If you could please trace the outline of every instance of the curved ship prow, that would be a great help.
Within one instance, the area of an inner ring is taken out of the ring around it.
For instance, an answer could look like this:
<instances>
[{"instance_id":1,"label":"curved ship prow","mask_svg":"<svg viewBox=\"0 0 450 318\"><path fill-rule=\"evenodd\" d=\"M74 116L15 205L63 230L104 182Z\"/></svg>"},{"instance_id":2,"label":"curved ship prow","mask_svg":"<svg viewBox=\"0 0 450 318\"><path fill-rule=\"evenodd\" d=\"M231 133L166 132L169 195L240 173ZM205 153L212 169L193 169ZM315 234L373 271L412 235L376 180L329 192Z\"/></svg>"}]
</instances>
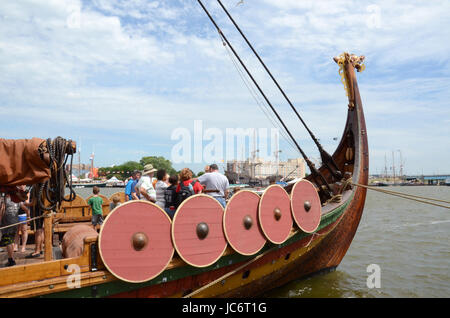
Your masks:
<instances>
[{"instance_id":1,"label":"curved ship prow","mask_svg":"<svg viewBox=\"0 0 450 318\"><path fill-rule=\"evenodd\" d=\"M356 233L363 211L367 190L354 184L367 185L369 168L367 135L363 109L355 72L363 69L361 58L345 53L335 60L340 66L349 101L347 119L340 142L330 159L336 166L332 169L325 165L317 168L331 190L330 197L319 196L322 184L318 184L312 175L284 188L279 185L270 186L261 195L249 190L238 191L229 201L225 208L205 195L194 195L182 203L172 220L166 216L164 211L153 203L133 201L118 206L108 215L98 237L75 221L90 219L86 202L78 197L57 207L46 219L50 243L52 239L52 220L58 218L59 226L67 224L64 237L64 253L62 257L51 259L52 245L46 245L51 258L43 262L0 269L0 297L246 297L255 296L294 280L338 266L346 253ZM79 270L77 289L67 283L75 268ZM343 178L337 178L338 170Z\"/></svg>"}]
</instances>

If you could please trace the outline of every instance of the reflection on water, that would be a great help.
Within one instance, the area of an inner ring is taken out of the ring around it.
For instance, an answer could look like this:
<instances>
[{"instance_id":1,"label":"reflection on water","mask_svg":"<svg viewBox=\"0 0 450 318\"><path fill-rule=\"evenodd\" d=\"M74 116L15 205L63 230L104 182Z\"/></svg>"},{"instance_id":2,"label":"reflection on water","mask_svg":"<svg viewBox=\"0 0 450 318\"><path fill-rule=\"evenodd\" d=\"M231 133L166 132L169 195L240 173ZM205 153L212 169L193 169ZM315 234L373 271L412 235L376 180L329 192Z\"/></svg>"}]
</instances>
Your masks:
<instances>
[{"instance_id":1,"label":"reflection on water","mask_svg":"<svg viewBox=\"0 0 450 318\"><path fill-rule=\"evenodd\" d=\"M293 282L263 295L265 297L340 297L450 297L450 210L400 198L369 190L367 196L364 212L356 235L344 259L335 271ZM450 186L415 186L413 187L390 187L385 189L450 201ZM381 269L381 288L369 289L366 284L368 276L367 267L371 264L378 264ZM120 188L102 188L100 193L108 197L117 192L125 190ZM85 198L92 194L92 189L75 189L78 194Z\"/></svg>"}]
</instances>

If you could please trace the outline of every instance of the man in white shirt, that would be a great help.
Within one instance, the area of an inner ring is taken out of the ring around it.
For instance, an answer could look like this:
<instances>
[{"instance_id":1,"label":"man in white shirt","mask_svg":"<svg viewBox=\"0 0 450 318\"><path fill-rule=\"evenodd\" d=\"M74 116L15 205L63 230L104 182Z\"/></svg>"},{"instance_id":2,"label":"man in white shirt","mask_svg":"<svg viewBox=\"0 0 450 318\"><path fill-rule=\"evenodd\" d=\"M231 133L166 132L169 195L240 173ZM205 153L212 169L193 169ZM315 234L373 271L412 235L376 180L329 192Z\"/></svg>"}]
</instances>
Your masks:
<instances>
[{"instance_id":1,"label":"man in white shirt","mask_svg":"<svg viewBox=\"0 0 450 318\"><path fill-rule=\"evenodd\" d=\"M152 180L153 175L157 170L153 168L152 164L148 164L144 166L144 169L142 173L142 176L136 186L138 188L143 200L146 200L155 203L156 201L156 192L153 186Z\"/></svg>"},{"instance_id":2,"label":"man in white shirt","mask_svg":"<svg viewBox=\"0 0 450 318\"><path fill-rule=\"evenodd\" d=\"M219 201L224 208L226 204L225 200L228 196L229 183L228 179L222 174L218 172L218 167L216 164L210 165L210 172L204 174L198 178L198 182L206 187L204 192Z\"/></svg>"}]
</instances>

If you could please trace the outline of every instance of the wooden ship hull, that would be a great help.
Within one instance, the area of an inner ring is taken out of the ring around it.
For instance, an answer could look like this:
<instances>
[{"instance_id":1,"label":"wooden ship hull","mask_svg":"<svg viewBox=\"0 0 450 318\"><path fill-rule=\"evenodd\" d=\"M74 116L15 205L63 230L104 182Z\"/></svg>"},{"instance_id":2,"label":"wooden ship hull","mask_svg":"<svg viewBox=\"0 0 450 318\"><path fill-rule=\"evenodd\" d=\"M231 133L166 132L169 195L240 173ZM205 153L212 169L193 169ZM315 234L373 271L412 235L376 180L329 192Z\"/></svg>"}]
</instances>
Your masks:
<instances>
[{"instance_id":1,"label":"wooden ship hull","mask_svg":"<svg viewBox=\"0 0 450 318\"><path fill-rule=\"evenodd\" d=\"M249 297L256 296L294 280L320 272L334 269L339 265L346 253L356 233L364 208L366 189L355 184L368 185L368 143L364 115L355 74L355 64L347 53L342 63L350 103L345 128L339 145L332 156L341 171L348 173L352 177L341 183L332 181L332 176L324 166L319 169L338 195L338 199L319 205L319 220L316 227L310 231L304 231L293 219L287 236L277 243L268 238L259 250L250 254L236 251L226 232L224 249L219 248L220 254L213 262L196 265L183 255L181 244L176 242L175 224L181 219L180 205L173 221L169 221L172 232L171 241L175 248L161 267L161 272L156 271L151 279L140 280L128 278L136 268L146 271L145 264L119 275L114 262L125 262L125 256L118 253L109 258L105 243L108 231L114 215L118 215L115 209L107 218L99 236L85 229L69 234L80 221L89 222L90 218L86 203L80 202L65 203L59 211L45 219L46 239L45 261L39 263L0 268L0 297L226 297ZM65 224L60 220L66 220L66 229L60 231L66 241L65 258L52 260L51 236L56 228L63 229ZM258 223L267 237L271 229L263 227L260 201ZM293 210L293 187L285 187L285 191L290 195L289 203ZM72 257L67 251L71 243L80 252ZM130 208L134 203L124 203L122 209ZM51 227L55 219L59 220L58 226ZM105 215L109 213L105 202ZM134 249L139 252L133 240ZM222 230L225 217L220 225Z\"/></svg>"}]
</instances>

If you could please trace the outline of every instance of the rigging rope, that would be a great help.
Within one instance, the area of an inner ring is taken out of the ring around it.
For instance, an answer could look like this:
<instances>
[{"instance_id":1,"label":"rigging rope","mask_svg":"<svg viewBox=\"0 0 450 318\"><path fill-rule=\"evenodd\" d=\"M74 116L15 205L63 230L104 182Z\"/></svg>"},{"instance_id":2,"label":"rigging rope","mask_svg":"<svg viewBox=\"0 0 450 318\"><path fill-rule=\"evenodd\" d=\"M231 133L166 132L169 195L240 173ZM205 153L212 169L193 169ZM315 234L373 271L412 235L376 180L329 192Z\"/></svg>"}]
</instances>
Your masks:
<instances>
[{"instance_id":1,"label":"rigging rope","mask_svg":"<svg viewBox=\"0 0 450 318\"><path fill-rule=\"evenodd\" d=\"M225 47L230 59L238 72L239 75L252 96L261 110L271 123L273 126L278 128L282 136L289 145L296 151L298 150L289 138L286 136L285 131L281 125L277 121L270 113L267 106L257 93L256 90L246 77L242 70L234 59L232 54L225 41L221 37L224 47Z\"/></svg>"},{"instance_id":2,"label":"rigging rope","mask_svg":"<svg viewBox=\"0 0 450 318\"><path fill-rule=\"evenodd\" d=\"M268 74L275 84L281 93L305 128L316 145L318 149L322 159L323 165L328 169L335 180L340 180L343 176L336 163L332 156L329 155L323 148L319 141L312 132L307 125L281 87L259 55L254 48L230 14L220 0L217 0L221 7L235 27L241 35L252 51Z\"/></svg>"},{"instance_id":3,"label":"rigging rope","mask_svg":"<svg viewBox=\"0 0 450 318\"><path fill-rule=\"evenodd\" d=\"M48 215L52 212L48 212L44 214L30 219L12 224L2 227L0 227L0 231L4 229L5 229L16 226L22 224L27 223L31 221L33 221L37 219L48 217Z\"/></svg>"},{"instance_id":4,"label":"rigging rope","mask_svg":"<svg viewBox=\"0 0 450 318\"><path fill-rule=\"evenodd\" d=\"M425 201L418 199L425 199L427 200L441 202L450 204L450 201L447 201L433 198L429 198L421 196L417 196L398 192L380 189L370 186L360 184L352 182L349 178L346 182L353 185L388 194L428 204L449 209L450 209L450 206L446 206ZM237 273L249 265L258 260L276 248L272 248L259 255L235 269L231 271L209 283L201 287L187 295L183 298L188 298L193 296L208 288L229 277ZM343 216L342 214L338 221L336 221L332 228L325 233L318 233L317 231L311 234L311 238L307 244L302 248L308 248L312 242L315 236L325 236L334 230L341 221ZM299 230L297 229L291 233L288 239L297 234Z\"/></svg>"},{"instance_id":5,"label":"rigging rope","mask_svg":"<svg viewBox=\"0 0 450 318\"><path fill-rule=\"evenodd\" d=\"M442 205L437 203L429 202L428 201L431 201L441 202L450 204L450 201L441 200L433 198L429 198L421 196L417 196L409 194L377 188L378 187L369 186L351 182L351 184L360 187L390 195L400 197L406 199L412 200L418 202L448 209L450 209L450 206ZM423 200L429 200L425 201Z\"/></svg>"},{"instance_id":6,"label":"rigging rope","mask_svg":"<svg viewBox=\"0 0 450 318\"><path fill-rule=\"evenodd\" d=\"M319 185L320 193L321 198L327 199L332 196L332 191L329 184L325 178L306 155L293 136L275 109L246 66L243 62L217 24L201 1L202 0L197 0L200 5L207 15L224 41L225 41L252 81L277 118L284 128L309 167L312 176L316 184Z\"/></svg>"}]
</instances>

